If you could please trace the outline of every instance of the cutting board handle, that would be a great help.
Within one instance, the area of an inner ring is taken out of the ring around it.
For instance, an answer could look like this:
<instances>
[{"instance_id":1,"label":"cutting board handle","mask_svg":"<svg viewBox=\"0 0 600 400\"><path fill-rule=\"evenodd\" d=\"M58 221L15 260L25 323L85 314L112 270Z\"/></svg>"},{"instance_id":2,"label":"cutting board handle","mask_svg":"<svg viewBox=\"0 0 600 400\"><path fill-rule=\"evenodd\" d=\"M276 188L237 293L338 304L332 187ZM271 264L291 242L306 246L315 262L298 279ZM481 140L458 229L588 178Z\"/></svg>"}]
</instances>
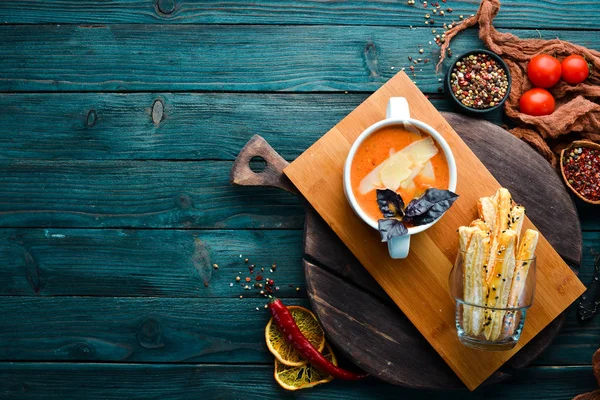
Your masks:
<instances>
[{"instance_id":1,"label":"cutting board handle","mask_svg":"<svg viewBox=\"0 0 600 400\"><path fill-rule=\"evenodd\" d=\"M230 175L230 182L235 185L246 186L266 186L279 188L295 194L300 194L287 177L283 173L283 169L290 164L276 152L268 143L265 139L258 135L254 135L242 149L233 164ZM260 158L266 162L266 166L262 171L258 172L253 171L250 167L250 163L254 157Z\"/></svg>"}]
</instances>

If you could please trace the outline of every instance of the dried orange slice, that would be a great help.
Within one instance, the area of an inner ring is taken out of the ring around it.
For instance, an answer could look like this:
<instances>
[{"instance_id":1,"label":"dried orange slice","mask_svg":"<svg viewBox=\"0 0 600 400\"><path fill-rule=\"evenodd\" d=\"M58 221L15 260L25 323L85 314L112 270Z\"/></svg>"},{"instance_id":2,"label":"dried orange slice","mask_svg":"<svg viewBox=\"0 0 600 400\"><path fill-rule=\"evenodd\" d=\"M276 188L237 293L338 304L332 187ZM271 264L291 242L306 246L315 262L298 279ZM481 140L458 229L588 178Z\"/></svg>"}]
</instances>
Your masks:
<instances>
[{"instance_id":1,"label":"dried orange slice","mask_svg":"<svg viewBox=\"0 0 600 400\"><path fill-rule=\"evenodd\" d=\"M281 331L271 317L265 329L265 335L266 343L270 351L280 363L288 366L297 367L304 365L308 363L286 340L282 335ZM324 333L315 315L309 310L303 307L297 306L289 306L288 308L303 335L308 339L311 344L321 352L325 345L325 338Z\"/></svg>"},{"instance_id":2,"label":"dried orange slice","mask_svg":"<svg viewBox=\"0 0 600 400\"><path fill-rule=\"evenodd\" d=\"M291 391L313 387L320 384L330 382L333 378L332 376L320 371L309 364L295 367L284 365L276 359L275 361L274 376L276 381L285 389ZM322 354L337 367L337 360L329 344L325 344Z\"/></svg>"}]
</instances>

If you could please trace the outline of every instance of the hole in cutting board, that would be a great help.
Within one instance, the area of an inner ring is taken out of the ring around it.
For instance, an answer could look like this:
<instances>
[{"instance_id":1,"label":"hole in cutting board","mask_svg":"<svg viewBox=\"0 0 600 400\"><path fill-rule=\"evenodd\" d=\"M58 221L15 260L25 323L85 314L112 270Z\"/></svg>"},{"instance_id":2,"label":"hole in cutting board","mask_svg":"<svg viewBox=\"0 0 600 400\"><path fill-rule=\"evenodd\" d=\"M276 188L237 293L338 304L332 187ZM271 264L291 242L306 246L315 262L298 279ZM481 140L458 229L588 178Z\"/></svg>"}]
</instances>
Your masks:
<instances>
[{"instance_id":1,"label":"hole in cutting board","mask_svg":"<svg viewBox=\"0 0 600 400\"><path fill-rule=\"evenodd\" d=\"M255 156L250 159L249 165L251 170L256 173L260 173L264 171L266 169L267 165L267 164L266 160L262 157L258 156Z\"/></svg>"}]
</instances>

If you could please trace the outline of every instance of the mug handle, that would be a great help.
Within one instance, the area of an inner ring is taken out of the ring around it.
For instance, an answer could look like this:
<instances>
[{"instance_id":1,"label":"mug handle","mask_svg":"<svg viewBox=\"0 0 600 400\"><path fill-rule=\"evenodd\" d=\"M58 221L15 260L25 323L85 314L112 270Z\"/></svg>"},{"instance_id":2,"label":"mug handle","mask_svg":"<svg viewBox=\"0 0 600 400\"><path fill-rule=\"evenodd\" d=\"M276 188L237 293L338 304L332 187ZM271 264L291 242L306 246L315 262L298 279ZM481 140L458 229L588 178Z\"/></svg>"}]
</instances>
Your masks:
<instances>
[{"instance_id":1,"label":"mug handle","mask_svg":"<svg viewBox=\"0 0 600 400\"><path fill-rule=\"evenodd\" d=\"M388 250L391 258L396 259L403 259L407 257L409 252L410 242L410 235L401 236L395 237L388 241Z\"/></svg>"},{"instance_id":2,"label":"mug handle","mask_svg":"<svg viewBox=\"0 0 600 400\"><path fill-rule=\"evenodd\" d=\"M391 97L388 102L386 114L386 118L402 119L403 120L410 119L410 113L407 100L403 97ZM389 241L388 242L388 250L391 258L396 259L402 259L407 257L408 255L410 244L410 238L409 234L404 236L396 237Z\"/></svg>"},{"instance_id":3,"label":"mug handle","mask_svg":"<svg viewBox=\"0 0 600 400\"><path fill-rule=\"evenodd\" d=\"M388 102L386 114L386 118L402 119L403 120L410 119L410 115L408 103L405 97L391 97Z\"/></svg>"}]
</instances>

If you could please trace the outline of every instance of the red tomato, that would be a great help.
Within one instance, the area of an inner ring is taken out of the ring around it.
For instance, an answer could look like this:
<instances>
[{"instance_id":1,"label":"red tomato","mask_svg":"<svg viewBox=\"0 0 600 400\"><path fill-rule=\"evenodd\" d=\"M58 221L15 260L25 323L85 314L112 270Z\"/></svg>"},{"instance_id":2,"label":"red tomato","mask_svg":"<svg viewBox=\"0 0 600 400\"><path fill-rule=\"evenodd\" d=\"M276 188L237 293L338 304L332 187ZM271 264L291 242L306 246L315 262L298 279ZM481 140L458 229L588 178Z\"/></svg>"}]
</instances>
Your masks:
<instances>
[{"instance_id":1,"label":"red tomato","mask_svg":"<svg viewBox=\"0 0 600 400\"><path fill-rule=\"evenodd\" d=\"M555 58L547 54L539 54L531 59L527 67L527 74L530 81L535 87L549 88L555 85L560 80L561 74L561 63Z\"/></svg>"},{"instance_id":2,"label":"red tomato","mask_svg":"<svg viewBox=\"0 0 600 400\"><path fill-rule=\"evenodd\" d=\"M539 116L551 114L554 110L555 106L555 101L551 93L544 89L538 88L534 88L522 94L519 103L519 108L522 113L534 116Z\"/></svg>"},{"instance_id":3,"label":"red tomato","mask_svg":"<svg viewBox=\"0 0 600 400\"><path fill-rule=\"evenodd\" d=\"M578 84L586 80L589 75L589 70L588 65L586 61L582 56L578 55L570 55L563 60L561 65L562 67L562 79L566 82L570 84Z\"/></svg>"}]
</instances>

